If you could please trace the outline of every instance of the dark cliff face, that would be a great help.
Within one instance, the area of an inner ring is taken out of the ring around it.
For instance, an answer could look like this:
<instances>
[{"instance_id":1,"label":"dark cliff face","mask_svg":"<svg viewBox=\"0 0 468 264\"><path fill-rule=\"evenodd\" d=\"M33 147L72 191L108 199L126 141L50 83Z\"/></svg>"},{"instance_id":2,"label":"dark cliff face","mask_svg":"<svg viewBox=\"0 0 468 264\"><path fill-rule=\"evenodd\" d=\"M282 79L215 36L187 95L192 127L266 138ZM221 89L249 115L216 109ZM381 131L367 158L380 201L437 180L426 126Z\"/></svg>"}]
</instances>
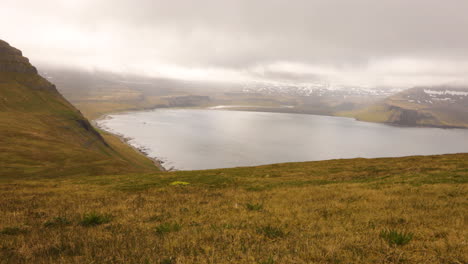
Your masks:
<instances>
[{"instance_id":1,"label":"dark cliff face","mask_svg":"<svg viewBox=\"0 0 468 264\"><path fill-rule=\"evenodd\" d=\"M389 106L389 110L393 110L394 114L390 117L388 121L393 124L405 126L418 126L426 124L431 124L434 126L440 126L442 125L435 117L428 113L425 113L414 110L408 109L404 109L399 107L393 106Z\"/></svg>"},{"instance_id":2,"label":"dark cliff face","mask_svg":"<svg viewBox=\"0 0 468 264\"><path fill-rule=\"evenodd\" d=\"M29 61L29 59L23 56L21 51L11 46L6 42L0 39L0 73L4 79L5 78L13 79L31 89L57 91L55 85L38 75L38 71Z\"/></svg>"},{"instance_id":3,"label":"dark cliff face","mask_svg":"<svg viewBox=\"0 0 468 264\"><path fill-rule=\"evenodd\" d=\"M28 59L22 56L22 52L19 50L10 46L6 41L0 40L0 72L13 72L18 73L37 74L37 69L31 65Z\"/></svg>"}]
</instances>

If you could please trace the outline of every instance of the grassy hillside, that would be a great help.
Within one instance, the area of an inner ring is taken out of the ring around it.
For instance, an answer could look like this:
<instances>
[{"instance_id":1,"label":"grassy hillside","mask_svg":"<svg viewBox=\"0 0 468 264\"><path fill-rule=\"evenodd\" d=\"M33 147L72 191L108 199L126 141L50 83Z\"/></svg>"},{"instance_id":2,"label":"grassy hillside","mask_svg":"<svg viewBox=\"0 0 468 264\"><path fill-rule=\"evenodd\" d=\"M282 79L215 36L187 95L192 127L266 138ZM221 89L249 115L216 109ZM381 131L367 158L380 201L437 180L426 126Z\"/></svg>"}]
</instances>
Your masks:
<instances>
[{"instance_id":1,"label":"grassy hillside","mask_svg":"<svg viewBox=\"0 0 468 264\"><path fill-rule=\"evenodd\" d=\"M75 108L58 93L55 86L37 74L36 70L19 51L9 46L6 42L0 41L0 176L9 176L14 175L18 177L30 175L43 176L58 176L76 174L90 174L123 173L142 171L149 171L154 169L151 162L136 152L127 150L116 140L106 141L90 124L79 111ZM117 148L124 151L118 153Z\"/></svg>"},{"instance_id":2,"label":"grassy hillside","mask_svg":"<svg viewBox=\"0 0 468 264\"><path fill-rule=\"evenodd\" d=\"M200 171L78 177L63 177L56 179L0 179L0 211L0 263L269 263L468 263L467 227L468 203L468 154L436 156L375 159L359 159L280 164L256 167Z\"/></svg>"},{"instance_id":3,"label":"grassy hillside","mask_svg":"<svg viewBox=\"0 0 468 264\"><path fill-rule=\"evenodd\" d=\"M411 126L457 127L464 128L468 128L468 88L458 87L420 87L407 90L392 96L378 103L361 110L347 112L343 112L336 114L342 116L352 117L362 121L387 123L391 124Z\"/></svg>"}]
</instances>

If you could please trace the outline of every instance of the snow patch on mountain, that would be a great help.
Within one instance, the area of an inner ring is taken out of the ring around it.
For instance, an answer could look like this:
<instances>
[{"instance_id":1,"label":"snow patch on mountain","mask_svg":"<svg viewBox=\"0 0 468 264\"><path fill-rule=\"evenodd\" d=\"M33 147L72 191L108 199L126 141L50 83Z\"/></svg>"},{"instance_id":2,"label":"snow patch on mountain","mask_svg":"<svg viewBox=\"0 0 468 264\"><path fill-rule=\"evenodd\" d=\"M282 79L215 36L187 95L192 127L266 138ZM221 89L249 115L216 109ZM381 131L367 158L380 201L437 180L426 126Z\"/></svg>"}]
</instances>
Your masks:
<instances>
[{"instance_id":1,"label":"snow patch on mountain","mask_svg":"<svg viewBox=\"0 0 468 264\"><path fill-rule=\"evenodd\" d=\"M468 92L461 91L445 90L434 90L424 89L424 91L426 94L433 95L451 95L456 96L454 95L463 96L468 96Z\"/></svg>"},{"instance_id":2,"label":"snow patch on mountain","mask_svg":"<svg viewBox=\"0 0 468 264\"><path fill-rule=\"evenodd\" d=\"M242 92L247 93L255 93L275 95L284 95L305 97L314 96L340 96L344 97L349 96L381 96L383 97L391 95L401 91L401 89L379 88L372 88L356 86L350 86L325 83L312 83L300 84L268 82L251 82L244 85Z\"/></svg>"}]
</instances>

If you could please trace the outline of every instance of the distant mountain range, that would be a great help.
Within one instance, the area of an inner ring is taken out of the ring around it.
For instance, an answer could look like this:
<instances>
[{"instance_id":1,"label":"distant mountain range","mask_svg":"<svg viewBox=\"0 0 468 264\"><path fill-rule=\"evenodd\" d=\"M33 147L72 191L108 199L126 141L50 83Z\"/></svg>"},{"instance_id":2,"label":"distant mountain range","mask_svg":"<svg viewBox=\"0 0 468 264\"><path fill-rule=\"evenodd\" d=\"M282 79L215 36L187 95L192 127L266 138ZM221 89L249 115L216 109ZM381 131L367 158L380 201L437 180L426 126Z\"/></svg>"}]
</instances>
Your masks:
<instances>
[{"instance_id":1,"label":"distant mountain range","mask_svg":"<svg viewBox=\"0 0 468 264\"><path fill-rule=\"evenodd\" d=\"M221 105L227 108L252 111L265 111L332 115L336 112L354 110L359 109L372 104L394 92L388 89L369 89L358 87L330 86L325 84L305 85L297 85L278 83L264 83L258 82L246 84L202 82L198 81L191 82L171 79L152 78L141 76L130 76L105 72L85 71L76 69L44 68L41 74L56 84L59 91L89 118L97 118L109 112L144 109L171 107L215 107Z\"/></svg>"},{"instance_id":2,"label":"distant mountain range","mask_svg":"<svg viewBox=\"0 0 468 264\"><path fill-rule=\"evenodd\" d=\"M203 82L192 82L169 79L153 78L103 72L83 71L75 69L53 68L44 68L41 74L56 84L60 92L89 118L97 118L110 112L168 107L218 107L247 111L281 112L346 116L365 121L411 126L462 127L467 127L467 88L450 86L421 87L405 90L401 88L383 87L368 87L337 85L319 82L315 83L299 84L275 82L251 82L244 84L234 84Z\"/></svg>"},{"instance_id":3,"label":"distant mountain range","mask_svg":"<svg viewBox=\"0 0 468 264\"><path fill-rule=\"evenodd\" d=\"M335 85L327 83L318 83L298 84L286 83L264 82L251 82L244 85L243 92L246 93L257 93L273 95L303 96L305 97L314 96L333 96L337 97L356 96L374 96L385 97L397 93L403 89L386 87L382 88L372 88L355 86Z\"/></svg>"}]
</instances>

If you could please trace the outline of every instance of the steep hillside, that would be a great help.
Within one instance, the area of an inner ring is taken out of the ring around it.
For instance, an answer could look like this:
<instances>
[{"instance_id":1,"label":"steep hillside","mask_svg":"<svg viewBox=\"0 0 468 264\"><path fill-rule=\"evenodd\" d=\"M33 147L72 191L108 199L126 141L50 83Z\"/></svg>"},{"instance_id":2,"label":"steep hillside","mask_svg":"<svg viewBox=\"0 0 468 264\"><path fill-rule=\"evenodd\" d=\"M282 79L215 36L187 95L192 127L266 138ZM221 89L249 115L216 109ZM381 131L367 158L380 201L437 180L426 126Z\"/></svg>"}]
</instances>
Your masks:
<instances>
[{"instance_id":1,"label":"steep hillside","mask_svg":"<svg viewBox=\"0 0 468 264\"><path fill-rule=\"evenodd\" d=\"M48 176L78 174L99 174L136 171L151 168L151 163L141 157L135 157L134 154L124 155L116 151L117 145L111 146L90 124L77 109L72 106L56 89L54 85L37 74L36 68L32 66L27 58L23 57L21 52L0 39L0 176L23 175Z\"/></svg>"},{"instance_id":2,"label":"steep hillside","mask_svg":"<svg viewBox=\"0 0 468 264\"><path fill-rule=\"evenodd\" d=\"M363 110L345 113L341 113L341 115L351 116L363 121L390 123L391 124L411 126L455 127L463 127L468 128L468 88L464 87L449 87L440 86L436 87L419 87L410 89L389 97L383 101Z\"/></svg>"}]
</instances>

